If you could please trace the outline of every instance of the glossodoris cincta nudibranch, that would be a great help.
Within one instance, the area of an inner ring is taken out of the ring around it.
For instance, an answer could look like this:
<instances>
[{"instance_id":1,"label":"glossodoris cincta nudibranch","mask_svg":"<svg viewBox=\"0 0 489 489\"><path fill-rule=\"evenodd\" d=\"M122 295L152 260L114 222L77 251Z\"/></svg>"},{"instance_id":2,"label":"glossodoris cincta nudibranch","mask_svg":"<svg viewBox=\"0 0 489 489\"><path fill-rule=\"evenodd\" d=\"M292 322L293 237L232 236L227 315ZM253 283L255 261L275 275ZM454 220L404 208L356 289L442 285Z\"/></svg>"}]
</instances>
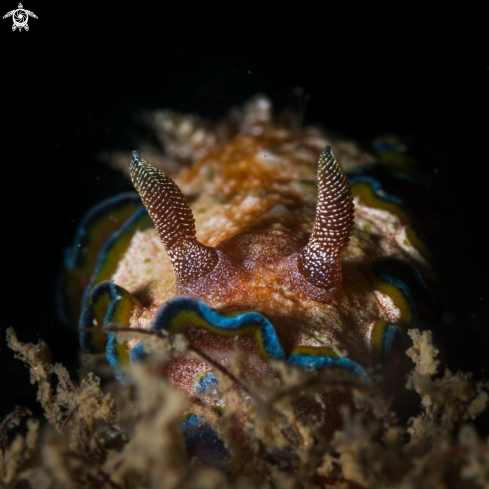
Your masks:
<instances>
[{"instance_id":1,"label":"glossodoris cincta nudibranch","mask_svg":"<svg viewBox=\"0 0 489 489\"><path fill-rule=\"evenodd\" d=\"M122 344L101 328L121 327L158 331L170 335L182 333L190 344L224 367L235 348L249 356L248 378L253 381L278 375L269 362L274 359L308 369L335 369L356 377L367 377L374 368L394 369L404 341L404 331L416 324L418 317L417 296L429 303L434 299L427 284L436 282L432 261L411 213L400 199L385 192L374 175L379 162L350 142L317 129L279 125L251 105L234 134L218 144L216 135L206 152L200 146L192 163L170 177L134 151L129 173L138 194L129 193L111 198L92 209L84 219L65 262L66 316L79 323L82 348L88 352L105 352L120 381L130 383L130 374L120 366L141 360L147 355L138 335ZM178 353L165 366L165 376L193 401L215 403L205 392L218 381L213 374L213 364ZM329 434L338 426L339 415L331 409L324 433ZM209 139L210 130L199 139L194 129L187 141Z\"/></svg>"}]
</instances>

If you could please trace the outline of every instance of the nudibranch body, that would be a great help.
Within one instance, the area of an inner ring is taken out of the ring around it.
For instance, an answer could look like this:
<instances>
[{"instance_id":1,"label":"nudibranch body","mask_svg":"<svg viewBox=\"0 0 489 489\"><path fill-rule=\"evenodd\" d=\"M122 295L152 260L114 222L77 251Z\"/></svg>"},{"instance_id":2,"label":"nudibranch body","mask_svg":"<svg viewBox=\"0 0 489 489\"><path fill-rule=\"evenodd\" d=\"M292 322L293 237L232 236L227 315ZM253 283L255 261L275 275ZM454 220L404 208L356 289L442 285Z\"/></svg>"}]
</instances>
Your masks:
<instances>
[{"instance_id":1,"label":"nudibranch body","mask_svg":"<svg viewBox=\"0 0 489 489\"><path fill-rule=\"evenodd\" d=\"M249 379L276 375L267 360L278 359L307 368L337 368L362 377L373 367L387 365L402 342L403 330L416 324L418 295L429 304L432 298L427 282L437 282L428 253L413 218L401 200L385 193L369 172L373 157L361 152L355 145L312 128L284 128L257 117L226 143L208 152L171 178L134 152L130 173L146 211L133 194L110 200L85 218L81 250L77 241L68 256L67 282L74 298L85 285L79 326L83 329L119 326L184 333L190 343L223 365L236 347L250 355ZM210 364L181 354L169 362L164 374L193 400L205 401L206 388L215 383ZM121 381L127 380L119 369L122 364L143 359L145 351L137 338L121 346L112 334L81 332L81 342L86 351L107 351L107 355ZM107 228L113 233L105 244L95 238L102 222L119 223L121 229ZM91 268L87 263L99 253L101 258ZM339 163L351 172L349 183ZM118 213L123 217L107 220Z\"/></svg>"}]
</instances>

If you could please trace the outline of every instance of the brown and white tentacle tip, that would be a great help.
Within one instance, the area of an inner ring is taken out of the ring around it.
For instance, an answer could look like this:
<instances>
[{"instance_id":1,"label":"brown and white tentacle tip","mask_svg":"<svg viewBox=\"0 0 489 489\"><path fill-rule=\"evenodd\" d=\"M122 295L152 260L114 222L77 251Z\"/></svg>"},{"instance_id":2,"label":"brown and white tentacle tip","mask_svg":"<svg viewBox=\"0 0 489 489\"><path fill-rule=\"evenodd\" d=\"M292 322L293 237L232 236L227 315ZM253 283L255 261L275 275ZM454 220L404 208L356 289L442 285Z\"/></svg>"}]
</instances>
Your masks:
<instances>
[{"instance_id":1,"label":"brown and white tentacle tip","mask_svg":"<svg viewBox=\"0 0 489 489\"><path fill-rule=\"evenodd\" d=\"M346 176L334 155L331 146L326 146L320 156L318 166L318 199L316 215L314 226L309 242L299 254L298 261L298 270L305 279L315 286L324 289L331 289L337 286L341 281L341 252L347 246L353 225L354 209L350 186Z\"/></svg>"},{"instance_id":2,"label":"brown and white tentacle tip","mask_svg":"<svg viewBox=\"0 0 489 489\"><path fill-rule=\"evenodd\" d=\"M132 151L133 157L130 166L130 173L133 184L140 195L143 203L154 223L160 238L165 247L173 266L178 284L187 284L203 277L213 270L217 264L219 259L215 249L205 246L196 239L195 223L192 212L185 197L174 181L163 172L150 164L140 157L137 151Z\"/></svg>"}]
</instances>

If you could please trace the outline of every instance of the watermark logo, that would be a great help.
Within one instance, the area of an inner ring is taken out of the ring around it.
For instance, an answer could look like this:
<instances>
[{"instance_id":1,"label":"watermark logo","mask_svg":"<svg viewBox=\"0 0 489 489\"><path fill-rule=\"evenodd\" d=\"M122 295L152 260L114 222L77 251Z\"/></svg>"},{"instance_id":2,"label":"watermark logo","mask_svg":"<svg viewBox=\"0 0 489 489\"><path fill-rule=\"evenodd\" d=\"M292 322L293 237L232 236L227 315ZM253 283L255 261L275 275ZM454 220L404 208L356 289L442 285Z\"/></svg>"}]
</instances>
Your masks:
<instances>
[{"instance_id":1,"label":"watermark logo","mask_svg":"<svg viewBox=\"0 0 489 489\"><path fill-rule=\"evenodd\" d=\"M12 16L13 21L12 30L14 31L19 28L19 33L23 28L27 31L29 30L28 21L29 17L38 18L34 13L28 10L24 9L21 3L19 3L18 8L9 12L3 16L3 19Z\"/></svg>"}]
</instances>

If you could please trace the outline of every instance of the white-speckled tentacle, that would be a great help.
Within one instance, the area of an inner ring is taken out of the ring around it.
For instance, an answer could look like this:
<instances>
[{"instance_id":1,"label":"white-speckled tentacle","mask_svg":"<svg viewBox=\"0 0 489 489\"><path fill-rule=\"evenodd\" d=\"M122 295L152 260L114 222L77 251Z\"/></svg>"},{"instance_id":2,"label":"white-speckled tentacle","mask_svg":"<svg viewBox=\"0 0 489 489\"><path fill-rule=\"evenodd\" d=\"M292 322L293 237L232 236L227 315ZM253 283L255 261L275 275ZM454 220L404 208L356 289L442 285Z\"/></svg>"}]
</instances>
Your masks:
<instances>
[{"instance_id":1,"label":"white-speckled tentacle","mask_svg":"<svg viewBox=\"0 0 489 489\"><path fill-rule=\"evenodd\" d=\"M312 234L308 243L299 255L298 264L299 271L309 282L318 287L330 289L339 284L341 280L341 252L348 242L353 223L354 207L349 184L346 176L334 155L331 147L327 146L320 155L318 167L318 201L315 222Z\"/></svg>"},{"instance_id":2,"label":"white-speckled tentacle","mask_svg":"<svg viewBox=\"0 0 489 489\"><path fill-rule=\"evenodd\" d=\"M133 157L130 167L131 179L155 225L157 231L169 255L178 281L182 283L187 283L202 277L214 269L218 261L217 251L202 244L196 238L195 223L192 212L185 197L175 183L163 172L139 157L137 152L133 150Z\"/></svg>"}]
</instances>

